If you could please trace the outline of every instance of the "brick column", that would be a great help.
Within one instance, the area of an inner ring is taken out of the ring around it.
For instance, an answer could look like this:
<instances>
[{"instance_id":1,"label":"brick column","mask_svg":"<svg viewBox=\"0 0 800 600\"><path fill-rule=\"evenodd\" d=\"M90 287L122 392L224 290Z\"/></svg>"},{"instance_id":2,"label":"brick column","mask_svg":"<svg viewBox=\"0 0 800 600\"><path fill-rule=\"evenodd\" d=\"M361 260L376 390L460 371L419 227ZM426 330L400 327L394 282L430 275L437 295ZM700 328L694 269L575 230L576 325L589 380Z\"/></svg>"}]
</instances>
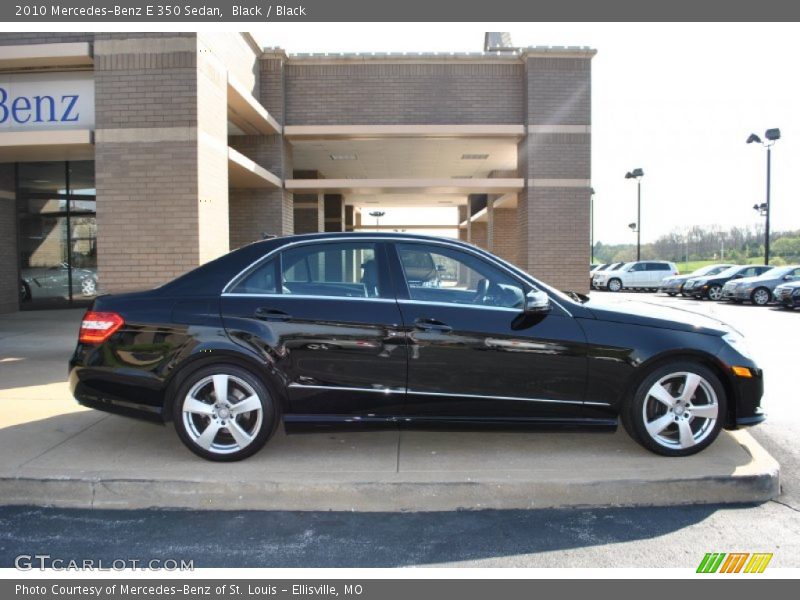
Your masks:
<instances>
[{"instance_id":1,"label":"brick column","mask_svg":"<svg viewBox=\"0 0 800 600\"><path fill-rule=\"evenodd\" d=\"M19 300L19 280L17 238L17 221L14 173L14 164L0 164L0 254L3 258L0 262L0 313L14 312L18 310Z\"/></svg>"},{"instance_id":2,"label":"brick column","mask_svg":"<svg viewBox=\"0 0 800 600\"><path fill-rule=\"evenodd\" d=\"M518 264L542 280L559 288L586 292L588 287L586 273L589 257L590 118L591 53L580 57L552 57L526 56L526 88L527 92L526 115L527 135L518 146L519 174L527 181L518 201L519 243Z\"/></svg>"},{"instance_id":3,"label":"brick column","mask_svg":"<svg viewBox=\"0 0 800 600\"><path fill-rule=\"evenodd\" d=\"M519 230L517 218L517 210L513 208L497 208L493 210L493 230L492 240L493 246L491 251L498 256L514 264L519 264L518 250Z\"/></svg>"},{"instance_id":4,"label":"brick column","mask_svg":"<svg viewBox=\"0 0 800 600\"><path fill-rule=\"evenodd\" d=\"M214 65L199 57L196 34L169 33L148 37L133 33L96 34L94 57L96 103L95 159L96 167L99 287L104 291L119 291L156 286L228 250L227 235L227 154L222 122L226 122L225 91Z\"/></svg>"},{"instance_id":5,"label":"brick column","mask_svg":"<svg viewBox=\"0 0 800 600\"><path fill-rule=\"evenodd\" d=\"M232 189L230 193L231 244L234 248L262 238L263 234L272 235L286 235L294 232L293 194L281 188ZM292 177L293 170L291 145L280 134L269 135L232 136L229 143L232 147L283 180ZM281 125L284 121L284 60L280 57L259 59L259 91L257 99Z\"/></svg>"}]
</instances>

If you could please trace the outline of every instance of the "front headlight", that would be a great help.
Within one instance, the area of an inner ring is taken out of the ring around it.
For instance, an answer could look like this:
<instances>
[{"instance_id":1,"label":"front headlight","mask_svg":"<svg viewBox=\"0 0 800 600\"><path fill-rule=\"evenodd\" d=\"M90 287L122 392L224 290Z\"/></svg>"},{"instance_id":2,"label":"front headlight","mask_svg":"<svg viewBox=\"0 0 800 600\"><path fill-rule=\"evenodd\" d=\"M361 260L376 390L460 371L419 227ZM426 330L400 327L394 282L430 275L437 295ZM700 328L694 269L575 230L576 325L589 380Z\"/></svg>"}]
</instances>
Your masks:
<instances>
[{"instance_id":1,"label":"front headlight","mask_svg":"<svg viewBox=\"0 0 800 600\"><path fill-rule=\"evenodd\" d=\"M727 343L741 355L744 357L752 360L752 355L745 341L745 338L740 334L736 332L730 332L721 337Z\"/></svg>"},{"instance_id":2,"label":"front headlight","mask_svg":"<svg viewBox=\"0 0 800 600\"><path fill-rule=\"evenodd\" d=\"M800 287L797 288L796 287L792 293L792 296L800 296Z\"/></svg>"}]
</instances>

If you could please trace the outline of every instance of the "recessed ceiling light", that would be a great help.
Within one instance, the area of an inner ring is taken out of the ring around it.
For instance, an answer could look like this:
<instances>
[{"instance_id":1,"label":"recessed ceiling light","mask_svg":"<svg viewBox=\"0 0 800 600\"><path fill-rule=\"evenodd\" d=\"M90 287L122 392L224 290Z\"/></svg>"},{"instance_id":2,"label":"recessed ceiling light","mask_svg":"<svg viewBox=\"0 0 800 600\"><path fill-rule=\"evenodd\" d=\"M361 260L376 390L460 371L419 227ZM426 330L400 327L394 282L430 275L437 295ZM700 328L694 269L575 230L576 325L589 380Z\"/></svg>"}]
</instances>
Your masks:
<instances>
[{"instance_id":1,"label":"recessed ceiling light","mask_svg":"<svg viewBox=\"0 0 800 600\"><path fill-rule=\"evenodd\" d=\"M453 176L452 179L471 179L474 177L470 176Z\"/></svg>"},{"instance_id":2,"label":"recessed ceiling light","mask_svg":"<svg viewBox=\"0 0 800 600\"><path fill-rule=\"evenodd\" d=\"M462 154L461 160L484 160L488 158L490 154Z\"/></svg>"},{"instance_id":3,"label":"recessed ceiling light","mask_svg":"<svg viewBox=\"0 0 800 600\"><path fill-rule=\"evenodd\" d=\"M357 160L357 155L355 154L333 154L329 155L331 160Z\"/></svg>"},{"instance_id":4,"label":"recessed ceiling light","mask_svg":"<svg viewBox=\"0 0 800 600\"><path fill-rule=\"evenodd\" d=\"M443 200L445 201L437 201L438 204L452 204L452 201L448 200Z\"/></svg>"}]
</instances>

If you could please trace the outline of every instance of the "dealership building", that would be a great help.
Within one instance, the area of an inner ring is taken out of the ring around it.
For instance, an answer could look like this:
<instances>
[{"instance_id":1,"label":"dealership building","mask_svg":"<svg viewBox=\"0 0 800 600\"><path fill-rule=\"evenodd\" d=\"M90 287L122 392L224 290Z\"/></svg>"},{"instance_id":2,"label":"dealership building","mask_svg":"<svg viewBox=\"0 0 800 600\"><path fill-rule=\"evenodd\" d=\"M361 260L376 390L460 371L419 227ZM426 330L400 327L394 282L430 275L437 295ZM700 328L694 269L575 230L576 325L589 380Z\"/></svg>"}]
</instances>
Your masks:
<instances>
[{"instance_id":1,"label":"dealership building","mask_svg":"<svg viewBox=\"0 0 800 600\"><path fill-rule=\"evenodd\" d=\"M84 303L99 291L116 292L155 286L233 249L267 236L324 231L394 230L439 231L444 225L424 223L425 208L451 208L451 235L488 249L557 287L585 292L588 283L590 198L591 48L513 47L507 35L488 34L479 53L295 54L259 45L251 33L167 33L1 33L0 42L0 312ZM376 225L369 213L384 212L387 218L399 207L419 209L414 223Z\"/></svg>"}]
</instances>

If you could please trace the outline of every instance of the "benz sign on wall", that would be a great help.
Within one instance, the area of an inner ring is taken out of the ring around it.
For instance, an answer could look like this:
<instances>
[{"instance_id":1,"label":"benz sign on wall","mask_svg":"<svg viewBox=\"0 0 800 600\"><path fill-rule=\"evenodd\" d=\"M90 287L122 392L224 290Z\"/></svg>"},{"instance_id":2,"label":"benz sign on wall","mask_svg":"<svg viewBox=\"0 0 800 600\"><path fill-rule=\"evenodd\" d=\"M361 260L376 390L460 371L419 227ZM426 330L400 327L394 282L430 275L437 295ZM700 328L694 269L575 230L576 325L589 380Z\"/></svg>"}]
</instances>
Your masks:
<instances>
[{"instance_id":1,"label":"benz sign on wall","mask_svg":"<svg viewBox=\"0 0 800 600\"><path fill-rule=\"evenodd\" d=\"M22 131L64 129L94 129L94 89L93 72L61 72L59 73L40 73L0 75L0 131Z\"/></svg>"}]
</instances>

